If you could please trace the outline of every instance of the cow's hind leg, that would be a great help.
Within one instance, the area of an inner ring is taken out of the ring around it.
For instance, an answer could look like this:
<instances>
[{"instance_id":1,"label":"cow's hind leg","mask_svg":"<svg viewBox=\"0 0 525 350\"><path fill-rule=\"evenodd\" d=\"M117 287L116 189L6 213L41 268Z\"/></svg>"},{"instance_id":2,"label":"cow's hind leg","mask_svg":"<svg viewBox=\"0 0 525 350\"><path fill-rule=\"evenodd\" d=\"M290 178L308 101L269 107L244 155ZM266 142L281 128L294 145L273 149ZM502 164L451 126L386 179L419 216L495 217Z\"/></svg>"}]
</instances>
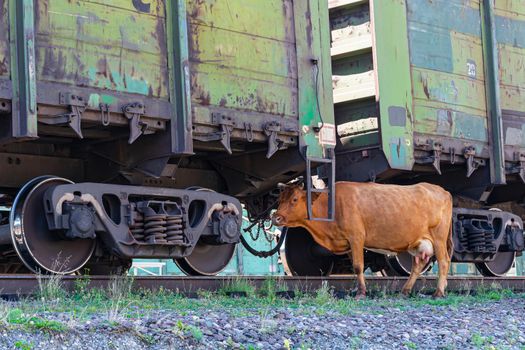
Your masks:
<instances>
[{"instance_id":1,"label":"cow's hind leg","mask_svg":"<svg viewBox=\"0 0 525 350\"><path fill-rule=\"evenodd\" d=\"M434 244L436 260L437 260L439 269L437 287L434 297L445 297L445 289L447 285L447 277L451 261L451 256L448 250L447 243L450 233L451 227L450 229L452 215L451 213L448 220L444 220L435 228L434 237L436 237Z\"/></svg>"},{"instance_id":2,"label":"cow's hind leg","mask_svg":"<svg viewBox=\"0 0 525 350\"><path fill-rule=\"evenodd\" d=\"M434 297L445 297L445 289L447 285L447 277L451 259L447 251L446 242L435 242L435 253L438 264L439 269L438 276L437 288L434 294Z\"/></svg>"},{"instance_id":3,"label":"cow's hind leg","mask_svg":"<svg viewBox=\"0 0 525 350\"><path fill-rule=\"evenodd\" d=\"M354 272L357 276L358 288L357 293L355 299L362 299L366 297L366 289L364 273L364 250L363 246L358 248L351 244L351 251L352 251L351 255L353 264Z\"/></svg>"},{"instance_id":4,"label":"cow's hind leg","mask_svg":"<svg viewBox=\"0 0 525 350\"><path fill-rule=\"evenodd\" d=\"M427 262L423 259L415 258L417 257L412 257L412 263L411 272L409 278L403 287L401 293L404 295L408 296L410 293L416 281Z\"/></svg>"}]
</instances>

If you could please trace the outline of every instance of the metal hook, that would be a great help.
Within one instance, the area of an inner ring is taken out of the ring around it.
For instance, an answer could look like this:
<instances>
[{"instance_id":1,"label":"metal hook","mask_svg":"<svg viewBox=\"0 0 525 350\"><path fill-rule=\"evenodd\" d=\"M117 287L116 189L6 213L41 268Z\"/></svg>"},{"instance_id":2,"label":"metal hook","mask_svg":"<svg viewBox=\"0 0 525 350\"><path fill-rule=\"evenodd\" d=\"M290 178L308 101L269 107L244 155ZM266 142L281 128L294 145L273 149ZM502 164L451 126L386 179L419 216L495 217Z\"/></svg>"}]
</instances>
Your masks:
<instances>
[{"instance_id":1,"label":"metal hook","mask_svg":"<svg viewBox=\"0 0 525 350\"><path fill-rule=\"evenodd\" d=\"M247 141L251 143L252 141L253 143L254 138L252 124L250 123L246 123L246 122L244 123L245 129L245 133Z\"/></svg>"},{"instance_id":2,"label":"metal hook","mask_svg":"<svg viewBox=\"0 0 525 350\"><path fill-rule=\"evenodd\" d=\"M99 107L101 111L101 121L103 126L109 126L110 122L110 118L109 105L104 103L100 103L99 106Z\"/></svg>"}]
</instances>

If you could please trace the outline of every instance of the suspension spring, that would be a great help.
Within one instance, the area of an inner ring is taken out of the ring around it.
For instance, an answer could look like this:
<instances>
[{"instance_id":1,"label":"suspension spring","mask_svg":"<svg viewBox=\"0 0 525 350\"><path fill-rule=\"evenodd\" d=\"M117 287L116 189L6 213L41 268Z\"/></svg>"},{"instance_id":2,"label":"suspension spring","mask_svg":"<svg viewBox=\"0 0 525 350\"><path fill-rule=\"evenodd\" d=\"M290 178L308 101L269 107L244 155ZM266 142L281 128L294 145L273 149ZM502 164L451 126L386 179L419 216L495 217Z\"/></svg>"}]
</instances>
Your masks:
<instances>
[{"instance_id":1,"label":"suspension spring","mask_svg":"<svg viewBox=\"0 0 525 350\"><path fill-rule=\"evenodd\" d=\"M145 242L154 244L161 243L167 243L166 236L167 238L166 231L167 231L166 222L167 215L163 214L158 214L148 214L144 215L144 226Z\"/></svg>"},{"instance_id":2,"label":"suspension spring","mask_svg":"<svg viewBox=\"0 0 525 350\"><path fill-rule=\"evenodd\" d=\"M468 232L463 226L461 221L458 221L456 224L456 229L458 233L458 238L461 245L463 249L468 249Z\"/></svg>"},{"instance_id":3,"label":"suspension spring","mask_svg":"<svg viewBox=\"0 0 525 350\"><path fill-rule=\"evenodd\" d=\"M491 252L496 252L496 247L494 243L494 233L490 231L486 231L485 234L485 250Z\"/></svg>"},{"instance_id":4,"label":"suspension spring","mask_svg":"<svg viewBox=\"0 0 525 350\"><path fill-rule=\"evenodd\" d=\"M487 233L491 233L493 232L487 228L481 221L472 219L467 221L466 225L468 232L468 246L470 251L475 252L485 252L487 243L486 241L487 237Z\"/></svg>"},{"instance_id":5,"label":"suspension spring","mask_svg":"<svg viewBox=\"0 0 525 350\"><path fill-rule=\"evenodd\" d=\"M182 215L168 215L166 219L166 236L167 242L173 244L186 246L188 245L185 239L183 228L184 228Z\"/></svg>"},{"instance_id":6,"label":"suspension spring","mask_svg":"<svg viewBox=\"0 0 525 350\"><path fill-rule=\"evenodd\" d=\"M469 245L469 250L473 252L481 252L485 250L485 233L483 232L476 232L471 231L470 233L469 231L469 240L468 247Z\"/></svg>"},{"instance_id":7,"label":"suspension spring","mask_svg":"<svg viewBox=\"0 0 525 350\"><path fill-rule=\"evenodd\" d=\"M144 232L144 218L143 216L140 212L136 211L132 214L134 215L133 219L133 223L128 227L130 227L130 231L136 241L143 241L145 237Z\"/></svg>"}]
</instances>

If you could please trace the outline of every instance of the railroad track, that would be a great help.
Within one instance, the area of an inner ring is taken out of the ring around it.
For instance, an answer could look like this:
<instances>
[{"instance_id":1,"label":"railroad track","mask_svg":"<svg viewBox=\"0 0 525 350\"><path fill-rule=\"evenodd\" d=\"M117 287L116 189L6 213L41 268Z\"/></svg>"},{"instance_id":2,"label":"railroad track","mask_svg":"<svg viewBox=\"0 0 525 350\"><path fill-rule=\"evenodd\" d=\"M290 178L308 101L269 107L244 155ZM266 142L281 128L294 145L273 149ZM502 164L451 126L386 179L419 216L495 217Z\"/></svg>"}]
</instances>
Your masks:
<instances>
[{"instance_id":1,"label":"railroad track","mask_svg":"<svg viewBox=\"0 0 525 350\"><path fill-rule=\"evenodd\" d=\"M189 296L195 295L198 290L216 291L228 285L235 285L235 281L239 279L251 282L254 286L259 287L270 278L274 278L281 288L290 291L299 290L305 292L315 291L325 285L337 292L350 292L356 287L356 280L354 276L314 277L270 277L260 276L238 277L234 276L218 277L190 277L168 276L153 276L149 277L132 277L132 288L136 290L156 290L160 288L170 291L182 293ZM492 278L482 277L459 277L455 276L448 279L448 291L463 292L477 291L481 288L488 289L510 289L516 292L525 292L525 277ZM34 275L0 275L0 295L4 296L15 295L30 295L39 290L39 283L45 283L48 279L57 277L38 277ZM367 277L367 289L372 294L376 292L396 293L400 291L407 278L401 277ZM413 291L423 293L433 292L436 285L436 277L426 277L418 279ZM115 276L90 276L87 288L105 288L115 281ZM62 287L68 291L74 291L76 280L86 277L72 276L63 276L62 281Z\"/></svg>"}]
</instances>

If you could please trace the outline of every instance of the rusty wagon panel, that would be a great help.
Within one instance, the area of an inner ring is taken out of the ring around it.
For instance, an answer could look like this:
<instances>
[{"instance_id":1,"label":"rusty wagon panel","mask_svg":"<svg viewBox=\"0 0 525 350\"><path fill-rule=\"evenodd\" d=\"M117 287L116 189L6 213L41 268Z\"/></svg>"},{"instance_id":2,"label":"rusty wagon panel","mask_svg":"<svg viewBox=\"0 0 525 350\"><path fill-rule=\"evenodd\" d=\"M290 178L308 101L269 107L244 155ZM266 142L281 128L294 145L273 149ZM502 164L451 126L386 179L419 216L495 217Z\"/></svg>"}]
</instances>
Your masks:
<instances>
[{"instance_id":1,"label":"rusty wagon panel","mask_svg":"<svg viewBox=\"0 0 525 350\"><path fill-rule=\"evenodd\" d=\"M36 39L35 44L37 78L39 82L57 83L125 93L137 94L167 100L169 95L166 45L167 39L164 0L150 2L148 13L137 11L130 1L122 0L107 2L78 1L72 2L48 0L35 2L36 21L35 25Z\"/></svg>"},{"instance_id":2,"label":"rusty wagon panel","mask_svg":"<svg viewBox=\"0 0 525 350\"><path fill-rule=\"evenodd\" d=\"M206 186L243 196L253 196L267 191L276 183L298 175L306 166L305 158L325 159L330 157L334 137L330 138L333 122L331 79L329 51L328 11L325 0L153 0L149 1L121 0L0 0L0 112L4 121L0 126L0 144L9 155L23 153L46 158L30 171L13 169L21 177L0 176L0 186L15 187L41 173L62 174L77 181L114 179L121 176L135 184L182 186L192 178ZM109 177L90 166L66 166L90 160L94 165L102 163L113 174ZM182 157L192 158L187 163L179 164ZM318 125L326 126L322 133ZM161 182L150 178L165 178ZM174 171L180 175L175 181Z\"/></svg>"},{"instance_id":3,"label":"rusty wagon panel","mask_svg":"<svg viewBox=\"0 0 525 350\"><path fill-rule=\"evenodd\" d=\"M524 59L525 7L522 2L499 0L442 1L438 0L369 1L329 0L332 37L333 85L339 144L337 149L339 178L364 181L372 179L396 182L430 181L440 183L452 191L461 192L479 200L502 201L525 195L525 165L523 133L525 102L523 95L525 84ZM493 190L494 185L511 184Z\"/></svg>"}]
</instances>

